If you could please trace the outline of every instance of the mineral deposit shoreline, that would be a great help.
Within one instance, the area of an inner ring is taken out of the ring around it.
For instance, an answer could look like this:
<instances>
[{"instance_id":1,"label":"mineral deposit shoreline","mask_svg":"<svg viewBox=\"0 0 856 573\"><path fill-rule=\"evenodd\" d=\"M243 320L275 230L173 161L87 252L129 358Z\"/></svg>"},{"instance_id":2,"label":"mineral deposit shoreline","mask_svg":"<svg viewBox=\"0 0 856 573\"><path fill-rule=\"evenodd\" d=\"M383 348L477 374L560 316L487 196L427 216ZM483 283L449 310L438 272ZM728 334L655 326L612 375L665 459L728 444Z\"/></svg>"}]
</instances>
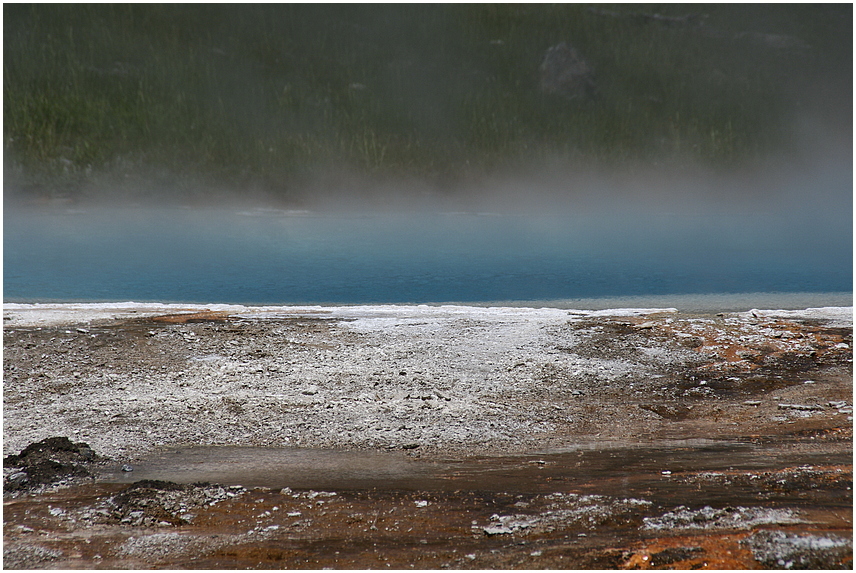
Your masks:
<instances>
[{"instance_id":1,"label":"mineral deposit shoreline","mask_svg":"<svg viewBox=\"0 0 856 573\"><path fill-rule=\"evenodd\" d=\"M799 311L751 311L740 313L688 314L669 309L580 310L443 306L264 307L125 304L121 305L8 305L4 312L4 454L16 453L28 444L50 436L67 436L84 441L105 456L128 461L157 449L175 445L228 445L420 450L464 454L546 450L585 440L649 441L703 437L712 439L787 433L815 426L847 425L852 394L852 308L832 307ZM845 402L844 410L828 405Z\"/></svg>"}]
</instances>

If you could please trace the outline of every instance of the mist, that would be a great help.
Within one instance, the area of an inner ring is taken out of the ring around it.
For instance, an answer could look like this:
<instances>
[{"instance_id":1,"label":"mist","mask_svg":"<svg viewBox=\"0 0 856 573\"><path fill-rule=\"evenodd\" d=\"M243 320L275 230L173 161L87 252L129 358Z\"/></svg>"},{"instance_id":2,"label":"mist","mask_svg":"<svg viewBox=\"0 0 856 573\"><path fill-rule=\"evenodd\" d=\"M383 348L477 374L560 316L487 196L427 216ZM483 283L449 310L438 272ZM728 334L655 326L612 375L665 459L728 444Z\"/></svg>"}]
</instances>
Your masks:
<instances>
[{"instance_id":1,"label":"mist","mask_svg":"<svg viewBox=\"0 0 856 573\"><path fill-rule=\"evenodd\" d=\"M852 290L852 6L630 5L613 10L582 6L398 6L4 5L4 208L7 293L17 300L87 298L88 280L76 289L30 292L25 259L51 253L59 267L72 270L75 260L99 277L91 253L136 261L143 269L172 268L166 282L182 283L181 269L196 268L198 256L240 263L237 248L259 251L248 276L264 279L265 266L284 259L316 278L343 261L360 261L369 273L344 265L369 285L398 270L402 288L350 295L339 282L302 284L291 291L261 290L252 301L440 301L704 292ZM146 289L101 295L198 300L228 296L214 291L163 294ZM523 268L552 287L530 291L498 288L508 276L524 274ZM417 287L418 281L484 284L470 292ZM728 282L729 261L743 270L743 279ZM486 259L495 262L476 275L463 271ZM85 265L67 245L91 250ZM104 244L127 244L128 250L103 251ZM221 249L207 252L192 233ZM550 266L565 266L570 274L551 275ZM576 280L582 271L594 277L588 285ZM714 260L709 272L695 258Z\"/></svg>"}]
</instances>

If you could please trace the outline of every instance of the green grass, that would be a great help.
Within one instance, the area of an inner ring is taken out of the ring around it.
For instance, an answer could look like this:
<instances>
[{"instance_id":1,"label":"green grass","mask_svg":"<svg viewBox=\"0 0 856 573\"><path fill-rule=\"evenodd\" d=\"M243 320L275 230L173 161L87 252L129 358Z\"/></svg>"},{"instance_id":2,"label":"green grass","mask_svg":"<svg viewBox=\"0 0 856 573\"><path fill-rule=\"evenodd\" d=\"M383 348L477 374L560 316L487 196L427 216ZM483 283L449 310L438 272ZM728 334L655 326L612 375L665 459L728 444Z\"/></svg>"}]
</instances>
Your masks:
<instances>
[{"instance_id":1,"label":"green grass","mask_svg":"<svg viewBox=\"0 0 856 573\"><path fill-rule=\"evenodd\" d=\"M4 146L7 174L27 189L80 193L100 182L171 180L177 193L184 178L235 189L260 188L285 197L332 170L375 176L413 176L436 182L486 174L519 165L558 160L599 167L691 162L722 168L748 165L793 147L793 114L826 114L831 122L850 121L852 74L852 6L797 5L641 5L597 6L605 10L668 14L706 13L706 28L722 31L724 38L681 27L669 27L594 14L584 5L8 5L4 5ZM538 68L546 49L563 40L575 46L595 70L600 96L592 101L571 101L539 92ZM733 34L747 30L798 37L812 47L807 50L781 50L733 40Z\"/></svg>"}]
</instances>

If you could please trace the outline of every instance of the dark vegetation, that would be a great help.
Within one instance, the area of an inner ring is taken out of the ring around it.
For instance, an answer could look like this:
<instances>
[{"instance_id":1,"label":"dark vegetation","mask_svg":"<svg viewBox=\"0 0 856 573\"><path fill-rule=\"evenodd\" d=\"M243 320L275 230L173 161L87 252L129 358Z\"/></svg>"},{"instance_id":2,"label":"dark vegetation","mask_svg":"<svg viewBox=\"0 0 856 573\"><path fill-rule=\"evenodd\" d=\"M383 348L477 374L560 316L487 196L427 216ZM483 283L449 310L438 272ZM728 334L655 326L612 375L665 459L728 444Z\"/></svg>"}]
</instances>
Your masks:
<instances>
[{"instance_id":1,"label":"dark vegetation","mask_svg":"<svg viewBox=\"0 0 856 573\"><path fill-rule=\"evenodd\" d=\"M798 148L796 125L805 120L850 131L852 98L852 5L834 5L362 5L199 5L5 4L4 9L4 147L6 191L50 198L115 193L134 188L139 195L261 191L291 201L312 185L343 186L355 178L416 178L439 190L450 190L485 175L524 166L579 166L590 170L693 163L716 169L747 166ZM573 46L592 71L592 89L583 97L571 98L541 90L539 68L547 49L564 41Z\"/></svg>"}]
</instances>

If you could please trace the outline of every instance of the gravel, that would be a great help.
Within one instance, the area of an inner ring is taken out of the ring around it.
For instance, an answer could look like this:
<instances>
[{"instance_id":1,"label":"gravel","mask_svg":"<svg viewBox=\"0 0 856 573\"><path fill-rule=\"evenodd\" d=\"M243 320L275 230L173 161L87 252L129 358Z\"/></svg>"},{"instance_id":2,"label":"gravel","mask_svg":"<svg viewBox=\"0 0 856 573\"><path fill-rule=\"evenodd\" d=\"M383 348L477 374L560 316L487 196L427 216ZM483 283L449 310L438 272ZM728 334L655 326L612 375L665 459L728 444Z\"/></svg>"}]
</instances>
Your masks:
<instances>
[{"instance_id":1,"label":"gravel","mask_svg":"<svg viewBox=\"0 0 856 573\"><path fill-rule=\"evenodd\" d=\"M8 545L4 544L3 557L3 565L4 569L23 569L46 568L51 562L61 558L63 556L62 552L39 545L19 542Z\"/></svg>"},{"instance_id":2,"label":"gravel","mask_svg":"<svg viewBox=\"0 0 856 573\"><path fill-rule=\"evenodd\" d=\"M849 558L852 566L852 539L836 534L802 534L762 530L754 533L743 541L751 550L755 559L768 568L777 569L804 569L829 568L829 564Z\"/></svg>"},{"instance_id":3,"label":"gravel","mask_svg":"<svg viewBox=\"0 0 856 573\"><path fill-rule=\"evenodd\" d=\"M696 510L692 510L684 506L679 506L672 511L664 513L661 517L645 518L642 529L656 531L682 529L749 529L762 525L785 524L804 523L792 509L776 509L756 507L729 507L718 509L707 506Z\"/></svg>"},{"instance_id":4,"label":"gravel","mask_svg":"<svg viewBox=\"0 0 856 573\"><path fill-rule=\"evenodd\" d=\"M271 307L152 305L6 305L4 329L4 453L11 454L48 436L65 436L85 442L102 455L128 463L158 449L180 445L290 446L365 449L403 449L417 456L427 452L507 452L562 447L572 438L631 439L703 417L754 370L782 357L831 357L849 368L853 335L772 336L801 329L795 318L717 317L683 315L672 309L622 309L609 311L443 306ZM812 385L820 403L844 397L817 393L822 383ZM826 312L840 322L847 312ZM711 384L685 383L704 376ZM735 345L749 358L734 357ZM798 404L803 397L784 397ZM841 415L832 409L820 415Z\"/></svg>"}]
</instances>

